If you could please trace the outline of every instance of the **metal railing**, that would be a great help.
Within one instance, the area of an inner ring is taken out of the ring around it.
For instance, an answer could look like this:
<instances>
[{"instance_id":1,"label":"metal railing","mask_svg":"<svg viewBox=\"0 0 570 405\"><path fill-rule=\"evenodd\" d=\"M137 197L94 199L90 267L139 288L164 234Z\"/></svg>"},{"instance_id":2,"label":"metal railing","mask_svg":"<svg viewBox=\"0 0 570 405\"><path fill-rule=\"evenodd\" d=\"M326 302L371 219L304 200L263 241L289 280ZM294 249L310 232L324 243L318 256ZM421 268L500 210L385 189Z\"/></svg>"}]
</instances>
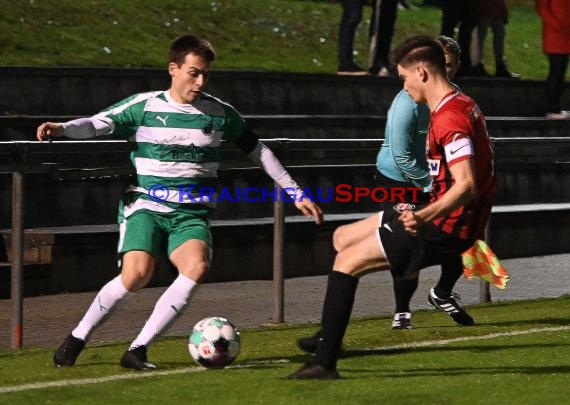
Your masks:
<instances>
[{"instance_id":1,"label":"metal railing","mask_svg":"<svg viewBox=\"0 0 570 405\"><path fill-rule=\"evenodd\" d=\"M11 228L12 245L11 264L11 347L17 349L21 348L23 340L23 255L25 220L25 187L26 175L31 173L68 172L79 169L92 169L94 173L98 171L128 174L134 172L126 155L133 148L132 144L125 141L66 141L50 143L17 141L13 142L0 142L0 172L11 173L12 177ZM347 168L363 162L362 151L376 151L381 144L382 140L359 139L289 139L282 138L261 140L272 148L285 164L290 163L287 158L289 154L328 150L337 152L342 151L353 163L346 163ZM276 324L284 321L284 287L283 256L285 228L284 206L281 198L274 202L273 219L274 229L273 258L274 308L273 319ZM570 147L570 138L561 137L494 138L496 148L517 148L515 159L525 159L525 154L531 155L542 147L555 152L559 147ZM481 282L480 301L486 301L490 299L487 283ZM233 147L223 146L222 151L232 151ZM324 162L320 159L316 167ZM541 158L549 159L548 155Z\"/></svg>"}]
</instances>

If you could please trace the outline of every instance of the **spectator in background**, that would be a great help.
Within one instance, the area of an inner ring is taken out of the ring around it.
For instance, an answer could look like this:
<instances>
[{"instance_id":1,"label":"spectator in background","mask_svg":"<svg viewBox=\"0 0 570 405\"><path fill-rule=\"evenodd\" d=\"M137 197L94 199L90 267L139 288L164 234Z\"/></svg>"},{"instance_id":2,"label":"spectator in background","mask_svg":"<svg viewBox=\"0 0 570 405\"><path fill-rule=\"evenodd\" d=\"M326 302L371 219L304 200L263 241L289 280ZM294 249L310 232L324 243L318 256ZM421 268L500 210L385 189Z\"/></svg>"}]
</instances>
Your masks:
<instances>
[{"instance_id":1,"label":"spectator in background","mask_svg":"<svg viewBox=\"0 0 570 405\"><path fill-rule=\"evenodd\" d=\"M369 70L365 69L354 62L354 41L356 30L362 19L363 8L367 1L363 0L340 0L343 11L339 28L338 39L338 64L337 75L361 76L371 74L385 77L394 75L389 60L389 55L399 0L373 0L373 8L369 32L370 47L369 54Z\"/></svg>"},{"instance_id":2,"label":"spectator in background","mask_svg":"<svg viewBox=\"0 0 570 405\"><path fill-rule=\"evenodd\" d=\"M489 26L493 32L493 48L496 67L495 72L495 76L499 77L516 78L520 78L520 75L510 72L507 68L504 59L505 26L508 21L508 8L505 0L478 0L474 2L477 23L476 28L473 33L471 53L473 67L470 72L470 76L490 76L484 66L484 56L485 40Z\"/></svg>"},{"instance_id":3,"label":"spectator in background","mask_svg":"<svg viewBox=\"0 0 570 405\"><path fill-rule=\"evenodd\" d=\"M455 38L455 29L459 24L459 31L457 39L460 49L464 50L461 54L461 64L456 76L465 76L469 74L472 66L470 54L471 44L472 32L476 24L474 9L474 0L441 0L441 6L442 12L441 35L446 37Z\"/></svg>"},{"instance_id":4,"label":"spectator in background","mask_svg":"<svg viewBox=\"0 0 570 405\"><path fill-rule=\"evenodd\" d=\"M343 11L339 27L338 40L338 65L337 74L342 75L363 76L369 73L353 61L353 46L356 30L361 21L363 8L366 2L365 0L340 0Z\"/></svg>"},{"instance_id":5,"label":"spectator in background","mask_svg":"<svg viewBox=\"0 0 570 405\"><path fill-rule=\"evenodd\" d=\"M551 119L570 119L570 111L565 111L561 109L561 101L562 93L565 82L567 68L570 51L570 0L536 0L536 9L542 20L542 31L543 51L547 55L549 63L549 71L546 83L546 96L545 117Z\"/></svg>"},{"instance_id":6,"label":"spectator in background","mask_svg":"<svg viewBox=\"0 0 570 405\"><path fill-rule=\"evenodd\" d=\"M397 14L399 0L374 0L372 4L373 8L369 32L370 43L369 64L369 74L383 77L395 76L395 70L389 61L389 57L391 45Z\"/></svg>"}]
</instances>

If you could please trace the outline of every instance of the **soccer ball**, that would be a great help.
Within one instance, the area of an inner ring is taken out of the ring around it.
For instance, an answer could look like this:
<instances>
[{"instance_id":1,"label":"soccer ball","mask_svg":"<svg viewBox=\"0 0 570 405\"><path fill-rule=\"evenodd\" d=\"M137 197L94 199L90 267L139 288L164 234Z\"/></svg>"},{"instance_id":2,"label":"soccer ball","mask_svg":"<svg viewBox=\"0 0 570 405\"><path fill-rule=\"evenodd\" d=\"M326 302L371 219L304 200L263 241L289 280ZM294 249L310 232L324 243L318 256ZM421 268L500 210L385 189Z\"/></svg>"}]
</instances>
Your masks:
<instances>
[{"instance_id":1,"label":"soccer ball","mask_svg":"<svg viewBox=\"0 0 570 405\"><path fill-rule=\"evenodd\" d=\"M192 358L203 366L209 368L222 368L233 362L239 353L240 347L240 335L238 329L230 322L226 318L218 317L210 317L201 320L195 325L189 338L188 348Z\"/></svg>"}]
</instances>

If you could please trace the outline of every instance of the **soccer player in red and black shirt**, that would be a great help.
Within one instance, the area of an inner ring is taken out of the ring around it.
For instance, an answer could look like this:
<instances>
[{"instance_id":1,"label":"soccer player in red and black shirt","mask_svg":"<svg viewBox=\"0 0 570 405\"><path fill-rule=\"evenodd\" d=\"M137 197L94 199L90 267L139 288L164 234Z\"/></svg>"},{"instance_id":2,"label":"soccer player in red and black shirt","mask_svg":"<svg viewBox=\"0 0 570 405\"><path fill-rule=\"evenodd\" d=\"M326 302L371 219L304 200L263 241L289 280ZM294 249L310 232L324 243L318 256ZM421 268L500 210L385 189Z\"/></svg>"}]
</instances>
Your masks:
<instances>
[{"instance_id":1,"label":"soccer player in red and black shirt","mask_svg":"<svg viewBox=\"0 0 570 405\"><path fill-rule=\"evenodd\" d=\"M292 379L336 379L340 377L336 369L338 355L351 313L359 277L372 271L385 270L392 266L406 269L407 274L413 274L425 267L442 262L465 251L481 236L490 214L495 185L492 144L488 136L483 115L473 100L460 92L450 82L446 74L444 53L439 42L428 37L422 36L408 39L394 50L394 60L406 90L415 103L426 103L430 109L431 119L427 140L426 150L433 187L429 204L416 212L408 211L399 214L386 211L349 225L342 226L335 231L333 241L337 254L328 280L319 335L319 342L314 358L288 377ZM443 310L454 303L453 298L440 296L432 289L428 298L431 304Z\"/></svg>"}]
</instances>

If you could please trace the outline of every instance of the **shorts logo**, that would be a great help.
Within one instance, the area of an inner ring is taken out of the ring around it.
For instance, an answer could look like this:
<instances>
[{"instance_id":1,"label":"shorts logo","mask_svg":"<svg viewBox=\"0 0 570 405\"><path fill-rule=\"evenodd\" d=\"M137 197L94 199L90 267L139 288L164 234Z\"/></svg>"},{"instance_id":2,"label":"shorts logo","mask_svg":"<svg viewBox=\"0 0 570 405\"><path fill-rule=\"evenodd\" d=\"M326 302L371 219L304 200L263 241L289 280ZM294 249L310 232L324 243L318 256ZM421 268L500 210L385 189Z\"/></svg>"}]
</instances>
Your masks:
<instances>
[{"instance_id":1,"label":"shorts logo","mask_svg":"<svg viewBox=\"0 0 570 405\"><path fill-rule=\"evenodd\" d=\"M393 207L394 210L400 213L402 213L405 211L415 211L416 207L414 204L406 203L399 203Z\"/></svg>"},{"instance_id":2,"label":"shorts logo","mask_svg":"<svg viewBox=\"0 0 570 405\"><path fill-rule=\"evenodd\" d=\"M438 176L440 167L440 160L438 159L428 159L429 172L430 176Z\"/></svg>"}]
</instances>

